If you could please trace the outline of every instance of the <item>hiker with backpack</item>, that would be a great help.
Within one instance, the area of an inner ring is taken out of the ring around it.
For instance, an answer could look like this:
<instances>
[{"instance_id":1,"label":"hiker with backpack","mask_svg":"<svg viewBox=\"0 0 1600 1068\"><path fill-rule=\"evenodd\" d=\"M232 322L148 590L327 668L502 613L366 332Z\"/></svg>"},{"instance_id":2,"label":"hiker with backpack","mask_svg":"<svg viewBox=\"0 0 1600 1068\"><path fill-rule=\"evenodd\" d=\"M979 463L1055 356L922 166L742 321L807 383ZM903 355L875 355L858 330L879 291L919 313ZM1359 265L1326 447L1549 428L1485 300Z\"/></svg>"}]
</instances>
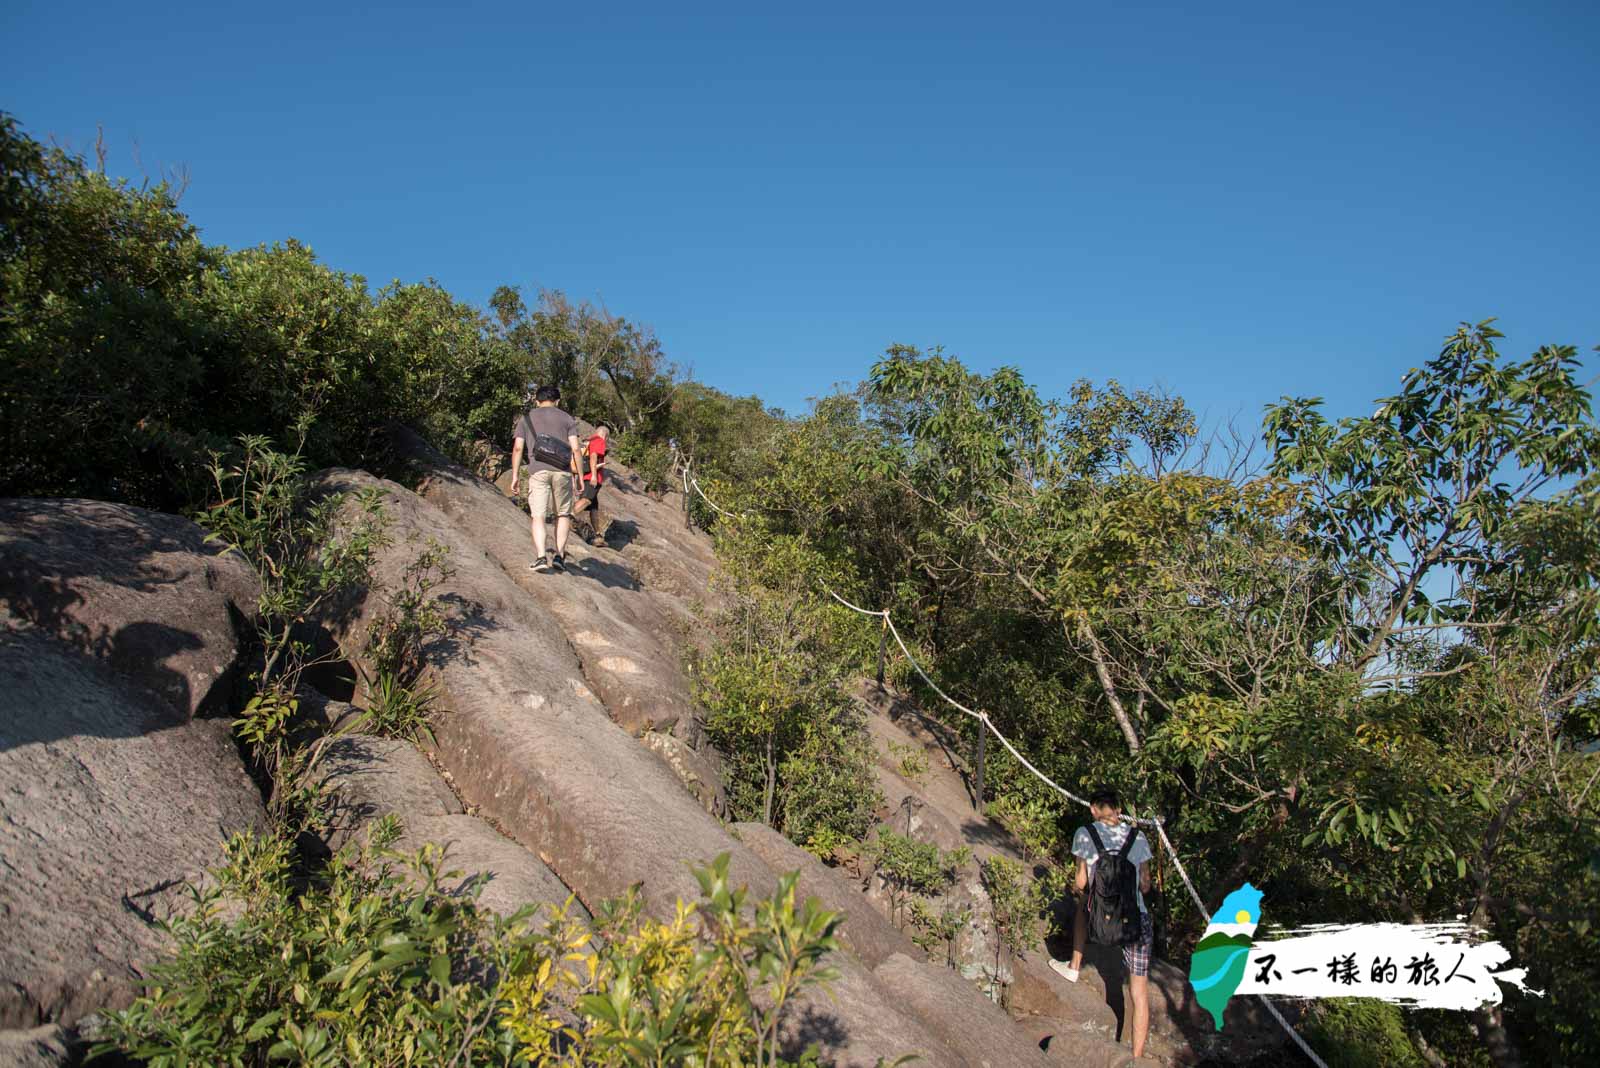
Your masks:
<instances>
[{"instance_id":1,"label":"hiker with backpack","mask_svg":"<svg viewBox=\"0 0 1600 1068\"><path fill-rule=\"evenodd\" d=\"M573 478L579 474L577 425L573 417L558 407L561 392L555 385L543 385L535 393L535 405L520 416L514 425L513 438L511 494L517 495L520 479L520 466L526 453L529 464L528 502L535 557L529 568L535 571L563 571L565 550L571 530L573 510ZM545 520L552 507L556 516L555 552L547 554Z\"/></svg>"},{"instance_id":2,"label":"hiker with backpack","mask_svg":"<svg viewBox=\"0 0 1600 1068\"><path fill-rule=\"evenodd\" d=\"M593 434L584 445L580 459L580 493L574 508L575 514L587 515L591 532L588 543L599 548L605 544L603 534L604 528L598 502L600 489L604 478L605 460L610 429L604 422L595 425Z\"/></svg>"},{"instance_id":3,"label":"hiker with backpack","mask_svg":"<svg viewBox=\"0 0 1600 1068\"><path fill-rule=\"evenodd\" d=\"M1077 829L1072 842L1072 854L1078 858L1074 880L1076 902L1070 963L1051 959L1050 967L1068 981L1078 982L1086 939L1102 944L1120 946L1128 975L1133 1008L1132 1031L1133 1056L1141 1057L1149 1032L1148 976L1153 942L1153 923L1143 895L1150 889L1152 850L1144 833L1134 824L1122 820L1120 797L1115 790L1103 786L1090 795L1092 822Z\"/></svg>"}]
</instances>

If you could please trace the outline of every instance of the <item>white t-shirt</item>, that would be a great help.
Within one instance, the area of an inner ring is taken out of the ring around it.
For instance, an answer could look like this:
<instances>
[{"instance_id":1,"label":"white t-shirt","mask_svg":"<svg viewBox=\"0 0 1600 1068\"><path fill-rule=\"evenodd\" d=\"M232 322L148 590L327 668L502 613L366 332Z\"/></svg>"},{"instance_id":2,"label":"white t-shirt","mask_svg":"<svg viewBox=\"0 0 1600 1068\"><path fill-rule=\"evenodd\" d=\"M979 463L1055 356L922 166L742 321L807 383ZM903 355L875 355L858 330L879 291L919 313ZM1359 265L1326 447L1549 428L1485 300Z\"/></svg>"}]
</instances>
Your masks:
<instances>
[{"instance_id":1,"label":"white t-shirt","mask_svg":"<svg viewBox=\"0 0 1600 1068\"><path fill-rule=\"evenodd\" d=\"M1119 852L1133 825L1120 821L1114 827L1098 821L1093 825L1107 851L1114 853ZM1076 831L1072 846L1072 854L1089 862L1089 877L1092 883L1093 875L1093 865L1100 855L1090 834L1088 826L1083 826ZM1142 866L1154 857L1145 832L1141 827L1138 839L1133 844L1128 859L1139 869L1142 882ZM1138 891L1138 906L1141 912L1148 914L1141 885L1136 884Z\"/></svg>"}]
</instances>

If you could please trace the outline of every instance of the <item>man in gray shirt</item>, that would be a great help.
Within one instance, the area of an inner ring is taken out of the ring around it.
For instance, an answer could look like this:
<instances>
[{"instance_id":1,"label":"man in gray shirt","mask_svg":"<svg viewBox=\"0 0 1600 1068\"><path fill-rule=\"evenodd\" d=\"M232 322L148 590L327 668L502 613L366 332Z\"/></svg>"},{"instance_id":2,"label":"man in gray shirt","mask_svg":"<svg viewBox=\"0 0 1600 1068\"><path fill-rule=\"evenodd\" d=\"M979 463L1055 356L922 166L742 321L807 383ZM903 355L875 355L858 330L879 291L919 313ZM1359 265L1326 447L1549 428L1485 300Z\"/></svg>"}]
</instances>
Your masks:
<instances>
[{"instance_id":1,"label":"man in gray shirt","mask_svg":"<svg viewBox=\"0 0 1600 1068\"><path fill-rule=\"evenodd\" d=\"M536 554L530 569L537 571L564 571L564 555L572 524L573 504L573 477L579 473L577 424L573 417L558 407L561 392L554 384L539 387L535 397L536 405L517 419L514 428L511 493L515 496L519 489L521 463L526 452L529 463L528 501L531 520L531 532ZM553 505L556 518L555 553L547 555L545 520ZM563 447L566 451L564 465L560 463Z\"/></svg>"}]
</instances>

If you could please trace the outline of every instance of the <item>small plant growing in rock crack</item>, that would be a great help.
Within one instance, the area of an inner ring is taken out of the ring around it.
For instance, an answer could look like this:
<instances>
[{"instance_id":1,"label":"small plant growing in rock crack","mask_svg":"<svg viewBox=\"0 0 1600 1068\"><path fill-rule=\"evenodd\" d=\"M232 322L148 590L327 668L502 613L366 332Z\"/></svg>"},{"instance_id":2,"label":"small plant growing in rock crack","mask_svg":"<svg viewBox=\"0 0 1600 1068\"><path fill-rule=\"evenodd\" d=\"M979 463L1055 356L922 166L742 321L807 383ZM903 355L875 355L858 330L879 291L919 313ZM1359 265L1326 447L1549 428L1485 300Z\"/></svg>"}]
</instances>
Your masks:
<instances>
[{"instance_id":1,"label":"small plant growing in rock crack","mask_svg":"<svg viewBox=\"0 0 1600 1068\"><path fill-rule=\"evenodd\" d=\"M1002 967L1016 954L1035 949L1040 943L1040 914L1043 908L1042 884L1031 879L1017 862L999 856L986 859L980 867L980 877L988 898L990 917L996 932L996 953L994 973L994 985L998 993L997 1001L1004 1007L1009 1007L1009 984L1002 979L1008 969Z\"/></svg>"},{"instance_id":2,"label":"small plant growing in rock crack","mask_svg":"<svg viewBox=\"0 0 1600 1068\"><path fill-rule=\"evenodd\" d=\"M215 501L196 517L210 540L244 560L257 576L260 588L256 629L262 665L250 678L255 690L234 726L260 772L271 785L267 802L269 815L280 825L315 821L314 789L305 784L321 753L321 742L302 750L292 740L302 675L313 666L336 659L337 653L318 654L306 632L316 615L351 590L371 583L374 554L388 542L380 491L314 496L300 452L306 438L301 427L300 446L292 453L279 452L263 436L241 435L237 454L227 460L216 454L209 469ZM348 504L354 519L340 525L339 517Z\"/></svg>"},{"instance_id":3,"label":"small plant growing in rock crack","mask_svg":"<svg viewBox=\"0 0 1600 1068\"><path fill-rule=\"evenodd\" d=\"M930 767L927 753L919 746L889 740L887 744L891 755L896 760L898 773L908 781L919 786L924 785L924 779Z\"/></svg>"},{"instance_id":4,"label":"small plant growing in rock crack","mask_svg":"<svg viewBox=\"0 0 1600 1068\"><path fill-rule=\"evenodd\" d=\"M434 590L455 574L449 563L449 548L430 537L422 549L403 567L398 588L372 591L386 602L385 609L369 628L365 645L365 658L371 669L361 669L367 707L359 722L363 728L381 735L411 739L432 735L426 718L440 696L436 686L421 681L427 643L449 634L450 622Z\"/></svg>"},{"instance_id":5,"label":"small plant growing in rock crack","mask_svg":"<svg viewBox=\"0 0 1600 1068\"><path fill-rule=\"evenodd\" d=\"M931 903L925 899L918 897L911 900L908 911L912 929L911 940L931 956L937 947L943 950L945 963L953 969L956 965L954 948L956 938L971 919L971 909L965 906L947 905L935 913Z\"/></svg>"},{"instance_id":6,"label":"small plant growing in rock crack","mask_svg":"<svg viewBox=\"0 0 1600 1068\"><path fill-rule=\"evenodd\" d=\"M891 921L903 927L905 909L912 895L934 896L944 891L953 881L960 868L971 860L971 851L965 846L946 852L933 843L926 843L880 825L874 837L863 845L862 855L873 863L877 874L889 889Z\"/></svg>"}]
</instances>

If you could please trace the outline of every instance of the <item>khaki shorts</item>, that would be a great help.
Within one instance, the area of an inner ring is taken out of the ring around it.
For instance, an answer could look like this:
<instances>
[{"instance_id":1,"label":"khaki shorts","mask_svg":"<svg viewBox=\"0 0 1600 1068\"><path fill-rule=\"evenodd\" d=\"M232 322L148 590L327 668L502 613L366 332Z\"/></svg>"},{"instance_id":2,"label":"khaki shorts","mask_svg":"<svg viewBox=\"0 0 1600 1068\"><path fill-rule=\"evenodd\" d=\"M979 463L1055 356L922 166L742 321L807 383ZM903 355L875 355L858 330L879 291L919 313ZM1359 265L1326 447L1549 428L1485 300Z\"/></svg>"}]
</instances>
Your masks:
<instances>
[{"instance_id":1,"label":"khaki shorts","mask_svg":"<svg viewBox=\"0 0 1600 1068\"><path fill-rule=\"evenodd\" d=\"M573 504L572 478L571 473L540 469L529 473L528 499L530 514L537 519L549 515L553 497L556 517L571 517Z\"/></svg>"}]
</instances>

